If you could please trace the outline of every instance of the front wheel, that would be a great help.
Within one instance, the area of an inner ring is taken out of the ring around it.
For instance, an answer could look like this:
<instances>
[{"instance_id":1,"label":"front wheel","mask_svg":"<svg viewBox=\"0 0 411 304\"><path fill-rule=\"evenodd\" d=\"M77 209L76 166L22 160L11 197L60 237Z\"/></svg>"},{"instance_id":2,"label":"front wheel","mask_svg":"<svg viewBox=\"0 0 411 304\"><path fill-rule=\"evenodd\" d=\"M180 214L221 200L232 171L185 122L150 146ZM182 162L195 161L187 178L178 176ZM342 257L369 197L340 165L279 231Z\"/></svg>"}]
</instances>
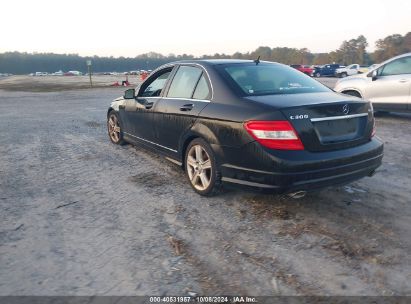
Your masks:
<instances>
[{"instance_id":1,"label":"front wheel","mask_svg":"<svg viewBox=\"0 0 411 304\"><path fill-rule=\"evenodd\" d=\"M316 74L315 72L315 77L319 78L321 75L318 71Z\"/></svg>"},{"instance_id":2,"label":"front wheel","mask_svg":"<svg viewBox=\"0 0 411 304\"><path fill-rule=\"evenodd\" d=\"M111 141L115 144L121 145L125 143L123 139L123 134L121 129L120 120L118 115L115 111L111 111L108 116L107 119L107 124L108 134Z\"/></svg>"},{"instance_id":3,"label":"front wheel","mask_svg":"<svg viewBox=\"0 0 411 304\"><path fill-rule=\"evenodd\" d=\"M196 138L191 142L187 148L185 158L185 170L190 184L195 191L201 195L206 196L217 194L221 187L221 180L219 171L216 164L214 153L208 143L204 140L200 138Z\"/></svg>"}]
</instances>

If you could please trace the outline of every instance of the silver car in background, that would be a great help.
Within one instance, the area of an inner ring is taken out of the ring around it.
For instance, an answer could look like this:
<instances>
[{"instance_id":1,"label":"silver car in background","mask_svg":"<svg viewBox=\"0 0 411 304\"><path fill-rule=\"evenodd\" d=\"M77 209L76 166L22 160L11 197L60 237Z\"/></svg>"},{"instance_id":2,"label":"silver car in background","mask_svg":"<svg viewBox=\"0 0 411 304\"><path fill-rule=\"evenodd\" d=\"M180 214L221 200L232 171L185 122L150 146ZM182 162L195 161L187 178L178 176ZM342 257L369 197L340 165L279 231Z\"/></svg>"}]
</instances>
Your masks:
<instances>
[{"instance_id":1,"label":"silver car in background","mask_svg":"<svg viewBox=\"0 0 411 304\"><path fill-rule=\"evenodd\" d=\"M411 111L411 53L407 53L390 59L384 62L377 67L364 74L360 74L341 79L336 84L334 91L366 99L371 101L375 111Z\"/></svg>"}]
</instances>

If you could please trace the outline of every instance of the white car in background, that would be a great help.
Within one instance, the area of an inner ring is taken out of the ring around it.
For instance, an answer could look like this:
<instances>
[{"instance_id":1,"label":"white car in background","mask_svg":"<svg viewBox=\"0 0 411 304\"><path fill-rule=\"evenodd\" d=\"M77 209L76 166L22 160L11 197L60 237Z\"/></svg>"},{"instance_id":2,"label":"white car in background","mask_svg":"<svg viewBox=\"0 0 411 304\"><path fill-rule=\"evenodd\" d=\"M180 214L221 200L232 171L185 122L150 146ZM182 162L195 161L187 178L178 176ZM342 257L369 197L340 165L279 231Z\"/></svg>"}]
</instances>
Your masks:
<instances>
[{"instance_id":1,"label":"white car in background","mask_svg":"<svg viewBox=\"0 0 411 304\"><path fill-rule=\"evenodd\" d=\"M58 71L51 74L54 76L63 76L64 72L61 70Z\"/></svg>"},{"instance_id":2,"label":"white car in background","mask_svg":"<svg viewBox=\"0 0 411 304\"><path fill-rule=\"evenodd\" d=\"M336 84L334 91L369 100L372 102L375 111L411 111L411 53L407 53L390 59L382 63L378 66L365 74L360 74L341 79Z\"/></svg>"},{"instance_id":3,"label":"white car in background","mask_svg":"<svg viewBox=\"0 0 411 304\"><path fill-rule=\"evenodd\" d=\"M358 64L352 64L345 67L343 67L336 69L335 74L336 77L342 78L360 73L360 65Z\"/></svg>"}]
</instances>

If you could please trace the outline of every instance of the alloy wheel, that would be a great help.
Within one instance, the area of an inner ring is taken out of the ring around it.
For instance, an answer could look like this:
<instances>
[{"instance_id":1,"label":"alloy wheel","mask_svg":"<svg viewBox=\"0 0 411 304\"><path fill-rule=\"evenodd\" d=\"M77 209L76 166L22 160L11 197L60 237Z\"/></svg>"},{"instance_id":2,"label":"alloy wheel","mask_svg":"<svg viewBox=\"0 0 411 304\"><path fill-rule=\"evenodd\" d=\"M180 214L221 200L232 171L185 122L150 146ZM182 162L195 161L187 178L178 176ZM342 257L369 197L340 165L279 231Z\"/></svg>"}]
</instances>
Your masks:
<instances>
[{"instance_id":1,"label":"alloy wheel","mask_svg":"<svg viewBox=\"0 0 411 304\"><path fill-rule=\"evenodd\" d=\"M108 123L108 132L110 137L112 141L116 143L120 141L120 131L121 131L118 119L116 115L112 114L109 116Z\"/></svg>"},{"instance_id":2,"label":"alloy wheel","mask_svg":"<svg viewBox=\"0 0 411 304\"><path fill-rule=\"evenodd\" d=\"M190 149L187 156L187 171L189 179L195 189L200 190L204 190L208 188L211 182L212 174L212 165L210 157L204 148L200 145L193 145Z\"/></svg>"}]
</instances>

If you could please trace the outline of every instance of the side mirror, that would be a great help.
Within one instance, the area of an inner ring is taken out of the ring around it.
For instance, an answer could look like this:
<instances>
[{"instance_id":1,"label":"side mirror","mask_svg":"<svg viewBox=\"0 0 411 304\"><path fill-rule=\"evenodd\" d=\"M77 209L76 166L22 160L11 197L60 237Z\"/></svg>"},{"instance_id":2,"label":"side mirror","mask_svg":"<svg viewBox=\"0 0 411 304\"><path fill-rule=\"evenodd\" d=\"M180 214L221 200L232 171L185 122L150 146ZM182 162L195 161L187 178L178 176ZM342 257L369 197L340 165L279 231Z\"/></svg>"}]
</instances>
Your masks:
<instances>
[{"instance_id":1,"label":"side mirror","mask_svg":"<svg viewBox=\"0 0 411 304\"><path fill-rule=\"evenodd\" d=\"M371 77L372 79L372 81L374 81L378 78L378 74L377 70L374 70L370 72L367 74L367 77Z\"/></svg>"},{"instance_id":2,"label":"side mirror","mask_svg":"<svg viewBox=\"0 0 411 304\"><path fill-rule=\"evenodd\" d=\"M126 99L135 99L135 89L129 89L125 91L123 98Z\"/></svg>"},{"instance_id":3,"label":"side mirror","mask_svg":"<svg viewBox=\"0 0 411 304\"><path fill-rule=\"evenodd\" d=\"M373 70L371 74L372 80L373 81L377 80L377 70L374 70L374 72Z\"/></svg>"}]
</instances>

